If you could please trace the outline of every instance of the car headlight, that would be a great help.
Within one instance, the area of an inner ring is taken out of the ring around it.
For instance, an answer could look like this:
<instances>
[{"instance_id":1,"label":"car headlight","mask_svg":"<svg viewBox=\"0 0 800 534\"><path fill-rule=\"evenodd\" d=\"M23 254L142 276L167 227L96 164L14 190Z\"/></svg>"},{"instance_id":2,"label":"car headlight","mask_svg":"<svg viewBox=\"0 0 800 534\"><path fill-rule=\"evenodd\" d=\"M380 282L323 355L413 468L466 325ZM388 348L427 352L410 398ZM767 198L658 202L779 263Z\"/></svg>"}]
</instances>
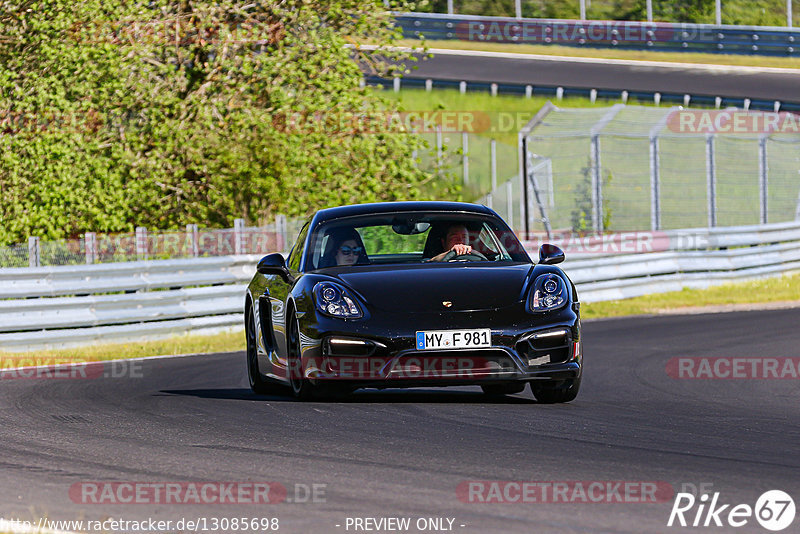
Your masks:
<instances>
[{"instance_id":1,"label":"car headlight","mask_svg":"<svg viewBox=\"0 0 800 534\"><path fill-rule=\"evenodd\" d=\"M356 301L348 291L340 285L330 282L319 282L314 286L313 290L316 306L319 311L326 315L343 318L358 318L362 317L363 313Z\"/></svg>"},{"instance_id":2,"label":"car headlight","mask_svg":"<svg viewBox=\"0 0 800 534\"><path fill-rule=\"evenodd\" d=\"M550 273L539 275L535 280L528 301L530 311L541 312L555 310L565 305L569 299L566 285L562 278L555 274Z\"/></svg>"}]
</instances>

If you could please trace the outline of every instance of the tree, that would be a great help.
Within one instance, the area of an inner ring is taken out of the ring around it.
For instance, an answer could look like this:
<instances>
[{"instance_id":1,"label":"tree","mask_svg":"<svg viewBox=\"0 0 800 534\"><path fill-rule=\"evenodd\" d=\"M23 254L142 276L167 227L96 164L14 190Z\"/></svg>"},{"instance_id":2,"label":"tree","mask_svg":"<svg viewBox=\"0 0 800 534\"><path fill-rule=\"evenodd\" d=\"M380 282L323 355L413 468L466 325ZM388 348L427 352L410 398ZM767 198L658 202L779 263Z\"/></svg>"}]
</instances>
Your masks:
<instances>
[{"instance_id":1,"label":"tree","mask_svg":"<svg viewBox=\"0 0 800 534\"><path fill-rule=\"evenodd\" d=\"M372 120L366 128L361 120L394 111L388 100L361 86L361 67L386 75L405 54L386 48L397 36L382 1L330 0L294 0L262 2L163 0L141 3L99 0L0 0L0 154L0 242L20 241L30 234L58 238L88 231L124 231L140 225L165 229L191 223L228 227L237 216L260 223L278 212L298 216L327 205L418 197L425 175L412 164L412 150L423 148L420 140L390 121ZM383 46L379 56L346 45L367 40Z\"/></svg>"}]
</instances>

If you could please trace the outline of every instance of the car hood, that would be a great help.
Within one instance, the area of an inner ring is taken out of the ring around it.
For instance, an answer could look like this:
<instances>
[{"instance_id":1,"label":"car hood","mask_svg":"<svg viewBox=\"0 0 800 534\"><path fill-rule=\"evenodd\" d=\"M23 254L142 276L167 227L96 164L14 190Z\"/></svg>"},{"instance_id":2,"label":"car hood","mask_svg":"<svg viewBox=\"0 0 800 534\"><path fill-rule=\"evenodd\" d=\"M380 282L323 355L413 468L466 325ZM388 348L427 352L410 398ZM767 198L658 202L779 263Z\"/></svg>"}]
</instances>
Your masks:
<instances>
[{"instance_id":1,"label":"car hood","mask_svg":"<svg viewBox=\"0 0 800 534\"><path fill-rule=\"evenodd\" d=\"M358 293L370 307L387 311L420 312L443 311L471 311L496 309L514 305L524 298L523 293L528 275L533 268L532 264L520 264L479 266L471 265L438 264L396 267L373 266L344 270L332 274Z\"/></svg>"}]
</instances>

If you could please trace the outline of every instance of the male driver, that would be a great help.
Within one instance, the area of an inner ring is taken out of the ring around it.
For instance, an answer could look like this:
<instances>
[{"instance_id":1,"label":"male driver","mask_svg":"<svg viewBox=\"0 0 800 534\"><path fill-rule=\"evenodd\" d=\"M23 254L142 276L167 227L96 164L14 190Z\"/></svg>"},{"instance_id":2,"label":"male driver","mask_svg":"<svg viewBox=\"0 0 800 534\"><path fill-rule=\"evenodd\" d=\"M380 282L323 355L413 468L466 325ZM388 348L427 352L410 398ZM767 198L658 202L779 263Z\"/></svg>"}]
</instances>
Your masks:
<instances>
[{"instance_id":1,"label":"male driver","mask_svg":"<svg viewBox=\"0 0 800 534\"><path fill-rule=\"evenodd\" d=\"M472 253L472 248L469 244L470 238L468 229L462 224L453 224L448 229L445 235L441 240L443 252L430 259L430 261L441 261L448 252L454 251L457 256Z\"/></svg>"}]
</instances>

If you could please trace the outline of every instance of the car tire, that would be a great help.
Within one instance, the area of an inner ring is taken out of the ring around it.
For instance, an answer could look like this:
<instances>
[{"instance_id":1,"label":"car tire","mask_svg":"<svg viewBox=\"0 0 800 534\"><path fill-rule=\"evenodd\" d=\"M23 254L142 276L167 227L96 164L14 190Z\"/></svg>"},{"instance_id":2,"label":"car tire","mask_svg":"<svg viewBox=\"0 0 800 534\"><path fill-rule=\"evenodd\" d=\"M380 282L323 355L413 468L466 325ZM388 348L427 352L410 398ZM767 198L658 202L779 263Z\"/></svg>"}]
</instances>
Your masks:
<instances>
[{"instance_id":1,"label":"car tire","mask_svg":"<svg viewBox=\"0 0 800 534\"><path fill-rule=\"evenodd\" d=\"M288 351L288 357L287 359L289 380L293 395L297 399L302 401L309 400L315 396L315 388L304 375L302 367L300 338L299 329L299 322L294 312L292 312L287 323L288 329L287 345Z\"/></svg>"},{"instance_id":2,"label":"car tire","mask_svg":"<svg viewBox=\"0 0 800 534\"><path fill-rule=\"evenodd\" d=\"M252 308L248 308L245 325L246 345L247 371L250 387L253 392L259 394L269 394L276 393L277 386L271 382L264 379L259 370L257 356L257 347L256 332Z\"/></svg>"},{"instance_id":3,"label":"car tire","mask_svg":"<svg viewBox=\"0 0 800 534\"><path fill-rule=\"evenodd\" d=\"M569 402L575 399L579 393L581 381L580 375L578 378L565 382L559 386L555 387L544 385L534 385L534 381L530 383L531 391L538 402L543 404L564 403Z\"/></svg>"},{"instance_id":4,"label":"car tire","mask_svg":"<svg viewBox=\"0 0 800 534\"><path fill-rule=\"evenodd\" d=\"M525 389L525 382L509 384L493 384L481 385L484 394L491 396L498 396L515 394L520 393Z\"/></svg>"}]
</instances>

